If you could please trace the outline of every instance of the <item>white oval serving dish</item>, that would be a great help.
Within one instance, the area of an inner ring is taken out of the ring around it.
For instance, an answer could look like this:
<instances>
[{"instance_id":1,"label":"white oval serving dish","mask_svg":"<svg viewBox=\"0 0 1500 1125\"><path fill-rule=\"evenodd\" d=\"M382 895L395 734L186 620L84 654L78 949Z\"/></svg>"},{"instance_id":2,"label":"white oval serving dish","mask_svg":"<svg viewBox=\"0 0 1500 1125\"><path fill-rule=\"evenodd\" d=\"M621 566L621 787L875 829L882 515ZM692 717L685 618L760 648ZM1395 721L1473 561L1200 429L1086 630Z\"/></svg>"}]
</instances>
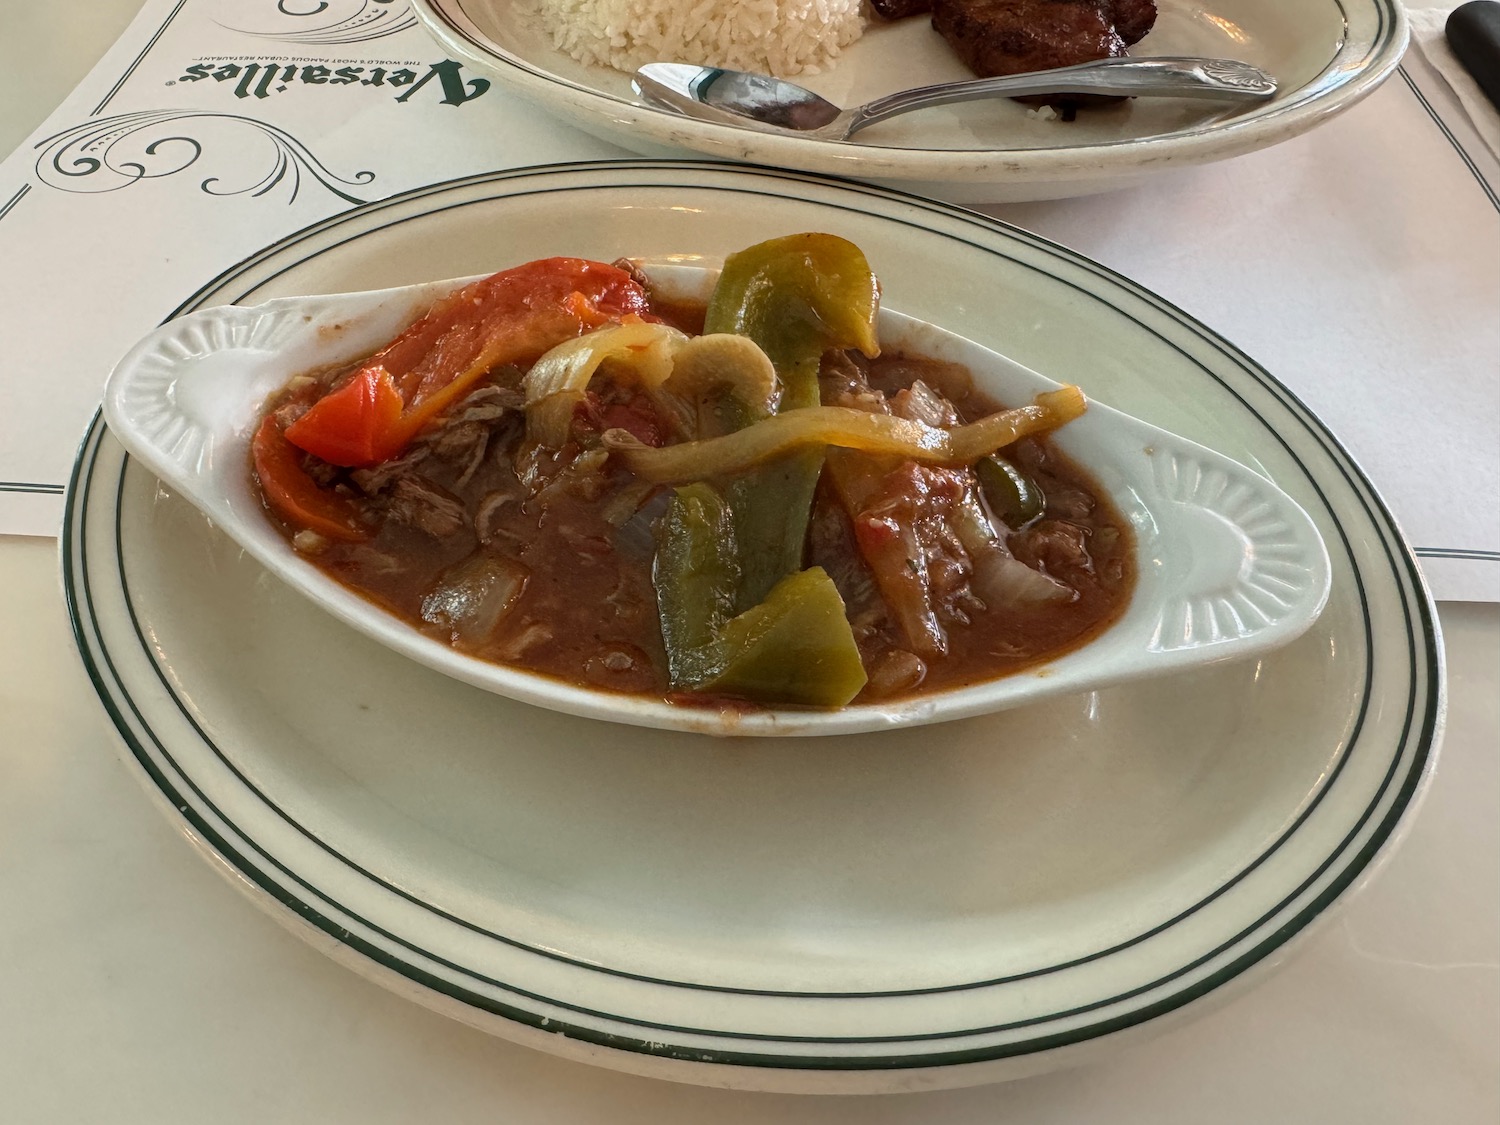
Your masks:
<instances>
[{"instance_id":1,"label":"white oval serving dish","mask_svg":"<svg viewBox=\"0 0 1500 1125\"><path fill-rule=\"evenodd\" d=\"M638 725L722 735L807 735L844 734L964 718L1057 696L1265 652L1296 639L1315 621L1327 598L1331 571L1322 539L1306 513L1270 481L1225 456L1098 403L1055 436L1059 447L1089 468L1128 520L1137 539L1137 586L1125 613L1097 638L1050 661L986 683L911 698L828 710L699 707L603 691L471 657L433 639L338 582L297 553L267 517L249 473L249 443L268 397L299 372L354 361L383 345L439 298L472 277L379 291L281 299L254 307L220 306L167 322L132 348L113 372L104 391L104 415L121 444L275 574L341 620L414 660L483 689L566 713ZM964 364L985 392L1004 404L1020 404L1060 384L939 327L883 309L879 326L884 347ZM645 263L657 282L671 293L706 296L716 273L701 266Z\"/></svg>"}]
</instances>

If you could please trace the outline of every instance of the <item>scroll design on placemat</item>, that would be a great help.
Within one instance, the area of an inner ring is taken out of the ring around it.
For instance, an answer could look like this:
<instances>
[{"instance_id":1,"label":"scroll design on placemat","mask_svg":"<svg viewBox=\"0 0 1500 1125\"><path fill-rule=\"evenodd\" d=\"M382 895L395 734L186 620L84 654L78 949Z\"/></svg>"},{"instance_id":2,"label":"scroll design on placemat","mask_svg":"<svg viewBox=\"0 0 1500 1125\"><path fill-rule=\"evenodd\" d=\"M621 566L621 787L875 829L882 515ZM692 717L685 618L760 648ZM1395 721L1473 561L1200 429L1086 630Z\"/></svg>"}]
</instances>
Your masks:
<instances>
[{"instance_id":1,"label":"scroll design on placemat","mask_svg":"<svg viewBox=\"0 0 1500 1125\"><path fill-rule=\"evenodd\" d=\"M303 22L289 30L255 30L220 22L229 30L260 38L312 46L366 42L417 27L417 21L405 0L277 0L276 11L285 17Z\"/></svg>"},{"instance_id":2,"label":"scroll design on placemat","mask_svg":"<svg viewBox=\"0 0 1500 1125\"><path fill-rule=\"evenodd\" d=\"M36 165L37 176L47 186L80 193L115 191L147 179L159 179L185 171L197 163L208 148L203 140L172 128L189 121L214 129L249 130L269 143L270 168L243 186L233 186L215 174L199 183L200 191L217 196L264 196L283 183L290 187L289 204L297 198L305 175L336 196L356 205L367 201L344 190L373 182L376 173L362 170L348 180L333 173L304 144L276 126L239 115L192 110L138 111L86 122L38 142L41 152ZM227 159L244 159L246 150L239 146L225 154Z\"/></svg>"}]
</instances>

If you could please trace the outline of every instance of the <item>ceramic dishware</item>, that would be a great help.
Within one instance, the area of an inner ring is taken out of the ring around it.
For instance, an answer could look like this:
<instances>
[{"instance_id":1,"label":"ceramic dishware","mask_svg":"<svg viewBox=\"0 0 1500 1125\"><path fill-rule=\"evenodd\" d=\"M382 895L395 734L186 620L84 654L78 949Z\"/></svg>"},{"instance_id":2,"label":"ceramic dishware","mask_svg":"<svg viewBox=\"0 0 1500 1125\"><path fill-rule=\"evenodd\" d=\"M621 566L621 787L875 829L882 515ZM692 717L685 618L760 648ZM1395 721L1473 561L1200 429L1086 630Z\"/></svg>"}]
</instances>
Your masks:
<instances>
[{"instance_id":1,"label":"ceramic dishware","mask_svg":"<svg viewBox=\"0 0 1500 1125\"><path fill-rule=\"evenodd\" d=\"M80 657L132 768L158 807L238 890L321 951L403 996L498 1035L562 1056L661 1078L743 1089L875 1093L991 1082L1092 1059L1200 1014L1261 978L1387 857L1409 824L1436 760L1444 703L1440 637L1416 561L1373 487L1315 416L1257 363L1162 298L1071 251L971 212L874 188L773 170L688 162L621 161L475 176L339 214L248 257L193 295L179 312L463 276L558 251L705 264L769 233L826 229L853 239L884 269L887 304L1061 379L1089 384L1097 400L1223 453L1288 493L1309 516L1327 547L1332 582L1326 609L1300 639L1260 656L932 726L808 739L723 739L595 721L515 701L428 669L317 609L134 458L99 420L86 435L69 489L60 560Z\"/></svg>"},{"instance_id":2,"label":"ceramic dishware","mask_svg":"<svg viewBox=\"0 0 1500 1125\"><path fill-rule=\"evenodd\" d=\"M110 377L104 393L104 419L128 450L277 576L341 620L415 660L474 685L537 705L609 721L721 735L827 735L939 722L1232 659L1247 659L1290 642L1312 625L1328 596L1329 566L1321 538L1305 511L1262 475L1194 443L1097 403L1053 437L1059 447L1091 472L1122 513L1135 536L1136 585L1123 616L1081 647L999 679L948 690L827 710L763 706L686 706L663 699L608 691L472 657L421 631L346 587L299 553L271 521L249 475L250 443L269 396L301 372L342 366L376 350L471 277L373 292L282 298L259 306L221 306L169 321L130 350ZM959 363L971 372L979 388L998 402L1019 406L1060 384L939 327L883 308L879 327L883 348ZM714 266L655 263L640 263L660 291L706 300L716 273ZM885 276L909 267L897 259L872 265Z\"/></svg>"},{"instance_id":3,"label":"ceramic dishware","mask_svg":"<svg viewBox=\"0 0 1500 1125\"><path fill-rule=\"evenodd\" d=\"M1075 196L1140 184L1165 172L1249 153L1298 136L1358 102L1395 70L1410 36L1404 8L1394 0L1159 0L1156 26L1129 52L1134 57L1186 56L1235 59L1255 65L1277 80L1276 96L1248 109L1174 99L1138 99L1081 113L1072 121L1010 100L954 105L878 124L846 143L687 118L643 103L632 93L630 72L582 64L558 48L535 14L535 0L413 0L413 12L452 56L481 71L498 86L568 124L647 156L688 152L872 181L959 202L994 203ZM796 75L794 80L837 105L859 105L906 88L974 78L932 28L927 16L886 23L876 20L821 73Z\"/></svg>"}]
</instances>

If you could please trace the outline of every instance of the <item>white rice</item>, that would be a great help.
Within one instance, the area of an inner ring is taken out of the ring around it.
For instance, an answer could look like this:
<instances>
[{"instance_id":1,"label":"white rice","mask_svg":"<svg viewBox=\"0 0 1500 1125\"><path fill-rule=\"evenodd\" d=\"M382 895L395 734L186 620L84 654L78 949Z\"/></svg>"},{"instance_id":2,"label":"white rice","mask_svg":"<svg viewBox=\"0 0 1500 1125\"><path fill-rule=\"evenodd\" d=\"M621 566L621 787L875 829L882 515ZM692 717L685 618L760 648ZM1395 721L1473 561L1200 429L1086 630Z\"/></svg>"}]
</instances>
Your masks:
<instances>
[{"instance_id":1,"label":"white rice","mask_svg":"<svg viewBox=\"0 0 1500 1125\"><path fill-rule=\"evenodd\" d=\"M534 0L540 18L557 48L586 64L600 64L629 72L649 62L680 62L761 72L783 77L816 72L863 33L862 0Z\"/></svg>"}]
</instances>

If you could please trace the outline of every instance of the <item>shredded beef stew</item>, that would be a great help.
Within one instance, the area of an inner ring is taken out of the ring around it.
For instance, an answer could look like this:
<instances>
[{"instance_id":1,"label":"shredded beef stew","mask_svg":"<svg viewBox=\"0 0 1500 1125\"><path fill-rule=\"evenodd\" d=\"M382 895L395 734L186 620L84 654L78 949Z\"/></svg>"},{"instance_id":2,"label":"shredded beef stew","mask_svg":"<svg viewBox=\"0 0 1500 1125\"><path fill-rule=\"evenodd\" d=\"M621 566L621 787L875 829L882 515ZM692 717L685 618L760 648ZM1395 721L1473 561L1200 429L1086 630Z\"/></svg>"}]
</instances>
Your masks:
<instances>
[{"instance_id":1,"label":"shredded beef stew","mask_svg":"<svg viewBox=\"0 0 1500 1125\"><path fill-rule=\"evenodd\" d=\"M732 257L708 310L653 301L638 270L615 270L586 301L560 297L568 312L524 348L493 348L468 303L450 301L468 320L457 343L425 319L382 352L345 368L297 377L268 404L252 464L270 515L301 554L343 584L432 637L471 655L595 688L693 702L831 706L894 699L981 682L1031 667L1091 640L1123 612L1135 581L1130 527L1094 481L1045 436L1056 420L1015 416L1033 431L975 458L968 448L1001 413L957 366L820 336L793 347L752 316L740 317L765 339L725 344L699 331L724 335L724 288L747 264ZM842 247L816 243L792 264L822 281L851 261ZM966 460L902 455L913 434L950 441ZM448 398L402 434L390 434L436 393ZM728 300L737 315L762 297L751 286ZM785 246L750 261L785 272ZM834 436L798 436L794 427L816 418ZM652 367L651 349L667 348L674 361ZM449 379L429 360L446 348Z\"/></svg>"}]
</instances>

